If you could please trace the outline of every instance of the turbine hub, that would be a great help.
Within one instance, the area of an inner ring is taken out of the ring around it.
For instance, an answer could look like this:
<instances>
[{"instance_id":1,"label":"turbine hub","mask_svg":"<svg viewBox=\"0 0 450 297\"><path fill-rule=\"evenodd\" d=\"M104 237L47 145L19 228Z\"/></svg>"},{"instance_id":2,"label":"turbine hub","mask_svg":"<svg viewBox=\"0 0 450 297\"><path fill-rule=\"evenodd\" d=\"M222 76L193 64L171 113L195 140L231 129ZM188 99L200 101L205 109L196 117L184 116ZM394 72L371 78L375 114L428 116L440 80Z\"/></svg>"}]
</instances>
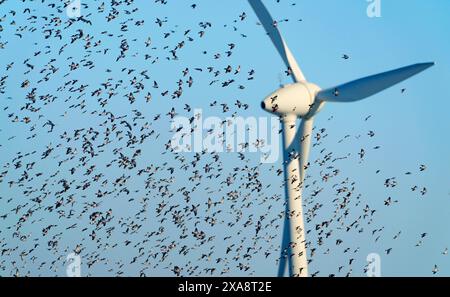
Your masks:
<instances>
[{"instance_id":1,"label":"turbine hub","mask_svg":"<svg viewBox=\"0 0 450 297\"><path fill-rule=\"evenodd\" d=\"M261 107L268 112L278 115L294 114L299 117L313 116L310 113L314 104L317 93L321 90L317 85L306 82L298 82L300 83L289 84L279 89L270 95L261 103Z\"/></svg>"}]
</instances>

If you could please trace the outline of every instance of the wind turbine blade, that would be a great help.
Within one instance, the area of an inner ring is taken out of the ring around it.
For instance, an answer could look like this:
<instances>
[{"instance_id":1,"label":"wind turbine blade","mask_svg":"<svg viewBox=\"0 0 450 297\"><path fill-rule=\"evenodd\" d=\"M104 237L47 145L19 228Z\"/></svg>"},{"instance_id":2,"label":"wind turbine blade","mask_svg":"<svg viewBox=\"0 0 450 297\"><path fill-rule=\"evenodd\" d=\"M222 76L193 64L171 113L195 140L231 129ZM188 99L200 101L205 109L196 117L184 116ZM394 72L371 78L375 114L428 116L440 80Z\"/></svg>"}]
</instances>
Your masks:
<instances>
[{"instance_id":1,"label":"wind turbine blade","mask_svg":"<svg viewBox=\"0 0 450 297\"><path fill-rule=\"evenodd\" d=\"M299 131L299 135L301 136L300 141L300 157L299 161L300 177L300 181L303 187L303 184L305 177L306 168L309 161L309 156L311 145L312 133L314 121L314 118L310 118L308 119L303 119L300 126Z\"/></svg>"},{"instance_id":2,"label":"wind turbine blade","mask_svg":"<svg viewBox=\"0 0 450 297\"><path fill-rule=\"evenodd\" d=\"M363 78L338 86L321 91L317 94L316 98L323 101L332 102L351 102L361 100L384 90L417 74L434 65L434 63L424 63L416 64L383 73L370 76Z\"/></svg>"},{"instance_id":3,"label":"wind turbine blade","mask_svg":"<svg viewBox=\"0 0 450 297\"><path fill-rule=\"evenodd\" d=\"M283 228L282 241L280 250L280 254L278 272L278 277L284 277L286 273L287 268L289 268L289 275L292 275L292 270L290 266L288 267L287 265L290 260L289 261L289 257L290 251L289 250L290 238L289 221L286 216L284 219ZM286 213L290 212L289 211L288 205L286 203Z\"/></svg>"},{"instance_id":4,"label":"wind turbine blade","mask_svg":"<svg viewBox=\"0 0 450 297\"><path fill-rule=\"evenodd\" d=\"M247 0L255 12L257 16L276 48L283 60L285 64L293 73L296 82L306 81L306 80L298 64L281 35L277 27L276 23L271 16L267 9L261 1L262 0Z\"/></svg>"}]
</instances>

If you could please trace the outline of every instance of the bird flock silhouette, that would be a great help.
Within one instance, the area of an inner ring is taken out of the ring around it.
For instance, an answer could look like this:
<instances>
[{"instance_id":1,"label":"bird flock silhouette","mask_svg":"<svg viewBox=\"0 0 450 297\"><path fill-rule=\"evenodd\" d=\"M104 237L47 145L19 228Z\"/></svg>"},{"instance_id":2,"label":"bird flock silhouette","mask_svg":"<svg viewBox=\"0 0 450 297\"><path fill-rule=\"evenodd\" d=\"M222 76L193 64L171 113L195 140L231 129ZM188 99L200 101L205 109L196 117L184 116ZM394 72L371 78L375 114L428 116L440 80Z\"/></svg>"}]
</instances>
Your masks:
<instances>
[{"instance_id":1,"label":"bird flock silhouette","mask_svg":"<svg viewBox=\"0 0 450 297\"><path fill-rule=\"evenodd\" d=\"M284 185L281 160L275 164L262 164L257 156L245 152L225 154L206 151L187 153L175 152L169 141L178 128L171 129L170 122L178 115L186 115L194 122L193 107L203 107L223 116L234 117L259 108L259 103L246 88L258 85L258 71L264 71L263 67L252 66L234 55L242 43L260 30L250 30L260 25L249 9L239 11L226 23L216 23L214 16L198 13L205 1L190 2L167 0L141 1L135 0L81 1L81 17L70 18L65 15L70 0L13 1L0 0L0 93L1 97L0 230L0 276L51 276L65 275L68 254L73 253L81 257L82 275L141 276L214 276L259 275L261 266L271 267L275 275L280 259L288 258L287 247L280 246L285 212ZM329 135L327 125L333 125L334 116L314 128L313 155L306 180L304 197L308 255L312 276L341 276L364 275L369 265L358 241L365 240L382 246L383 258L397 253L392 243L402 237L401 229L390 235L377 214L409 202L395 193L398 187L408 188L414 200L427 197L427 186L421 183L420 175L426 173L428 166L419 163L396 175L385 173L382 167L373 173L386 195L375 200L342 168L346 163L363 171L368 158L384 148L376 142L377 133L371 126L376 115L367 115L357 123L365 131L344 135ZM181 14L192 16L190 22L164 16L165 8L174 1ZM429 231L418 230L416 243L407 243L407 248L420 248L429 237ZM226 95L193 99L196 90L222 92ZM337 266L324 268L314 264L325 257L332 257ZM438 263L430 263L429 274L439 273ZM344 53L338 59L351 64L351 54ZM304 22L303 18L294 20L280 19L274 26L286 22ZM257 143L239 143L242 148L261 144L259 139ZM407 89L398 89L398 96L407 96ZM448 249L443 247L437 252L447 256ZM296 5L275 0L274 5ZM222 34L218 41L209 38L215 34Z\"/></svg>"}]
</instances>

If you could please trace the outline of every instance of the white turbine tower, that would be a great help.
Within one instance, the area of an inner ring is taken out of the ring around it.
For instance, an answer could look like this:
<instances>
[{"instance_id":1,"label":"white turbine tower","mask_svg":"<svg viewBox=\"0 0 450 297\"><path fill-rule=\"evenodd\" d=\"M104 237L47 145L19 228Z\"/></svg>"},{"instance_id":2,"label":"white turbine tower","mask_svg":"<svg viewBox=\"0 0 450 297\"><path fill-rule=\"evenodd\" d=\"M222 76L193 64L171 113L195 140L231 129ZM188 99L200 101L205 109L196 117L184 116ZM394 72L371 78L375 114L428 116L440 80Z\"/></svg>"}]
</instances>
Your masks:
<instances>
[{"instance_id":1,"label":"white turbine tower","mask_svg":"<svg viewBox=\"0 0 450 297\"><path fill-rule=\"evenodd\" d=\"M302 191L311 143L311 135L315 116L322 108L326 102L352 102L361 100L375 94L415 75L434 65L434 63L426 63L416 64L363 78L341 85L323 90L316 85L307 81L286 43L281 36L276 23L270 15L261 0L248 0L263 26L293 77L294 82L279 89L265 99L262 103L262 109L281 117L283 125L284 155L284 168L287 199L287 213L284 226L282 250L288 248L288 256L286 261L290 260L290 276L308 276L308 268L304 222L303 218ZM284 276L286 262L282 257L280 261L279 276ZM300 127L296 129L297 117L302 120Z\"/></svg>"}]
</instances>

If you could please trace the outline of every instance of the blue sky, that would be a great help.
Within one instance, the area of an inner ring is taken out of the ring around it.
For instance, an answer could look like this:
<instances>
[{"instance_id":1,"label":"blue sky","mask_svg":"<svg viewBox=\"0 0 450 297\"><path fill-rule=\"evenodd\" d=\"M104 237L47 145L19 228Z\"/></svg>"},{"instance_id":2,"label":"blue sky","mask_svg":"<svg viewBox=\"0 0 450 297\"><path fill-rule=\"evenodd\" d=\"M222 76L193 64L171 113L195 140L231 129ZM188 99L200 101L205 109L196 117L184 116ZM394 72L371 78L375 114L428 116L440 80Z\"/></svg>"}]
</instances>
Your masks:
<instances>
[{"instance_id":1,"label":"blue sky","mask_svg":"<svg viewBox=\"0 0 450 297\"><path fill-rule=\"evenodd\" d=\"M311 162L323 157L322 148L336 156L351 155L335 165L340 171L340 176L328 183L321 183L319 178L324 169L315 163L310 168L308 181L319 180L304 192L310 204L320 203L324 205L315 219L306 225L311 231L321 219L329 219L335 210L333 184L349 178L350 182L355 182L355 196L361 194L360 205L352 200L346 225L359 215L366 204L376 211L373 221L362 233L336 230L335 235L322 246L316 246L317 235L313 230L307 237L318 250L309 270L325 276L329 274L344 275L349 271L348 260L353 257L352 275L362 275L367 255L373 252L380 254L382 276L411 276L430 275L434 265L438 265L440 275L450 275L450 264L442 252L450 243L450 235L447 226L450 209L450 160L448 156L450 141L446 136L449 126L450 40L446 37L450 28L450 3L444 0L420 1L408 0L394 1L382 0L382 18L370 18L366 16L367 2L362 0L332 1L328 0L300 1L264 1L275 20L290 19L278 25L308 80L325 88L364 76L419 62L435 61L436 65L425 72L369 99L351 104L328 104L317 117L316 129L325 128L327 136L312 150ZM83 68L71 73L69 77L89 84L88 90L92 91L109 77L126 81L131 79L120 70L124 67L148 71L151 79L146 88L154 94L150 105L140 98L132 107L123 96L125 90L111 100L108 109L118 114L132 114L133 109L139 109L149 123L156 114L162 113L163 119L152 124L160 138L148 142L139 161L139 167L167 162L171 166L178 166L178 161L164 151L164 142L172 136L166 113L174 106L180 114L193 115L183 111L184 104L203 109L203 116L224 116L220 107L212 108L208 104L214 100L231 105L238 99L250 105L248 110L237 110L240 116L268 117L260 108L260 101L279 86L281 76L284 84L290 81L283 75L284 65L246 1L199 1L185 2L171 0L165 5L136 0L132 6L140 9L134 15L135 20L144 19L145 25L138 27L131 24L125 34L131 46L127 58L115 63L121 38L120 23L129 17L122 13L118 20L108 23L95 10L101 1L95 1L82 14L93 12L90 18L95 25L78 24L64 32L69 37L79 25L96 40L101 36L102 46L111 48L109 55L92 55L96 65L93 71ZM16 27L7 24L12 18L8 15L0 40L9 42L1 52L0 65L2 72L11 61L15 61L15 67L7 73L9 77L5 93L1 95L0 135L2 140L0 163L4 164L12 159L16 152L38 150L39 170L49 172L57 171L56 160L39 161L40 152L50 143L56 146L63 131L81 127L98 127L103 119L67 107L78 102L70 92L56 92L57 87L69 79L62 77L68 70L70 55L76 61L82 60L85 53L81 42L68 47L61 56L56 53L69 38L44 40L40 32L26 33L24 38L13 37ZM19 115L26 115L20 108L28 91L20 88L21 81L28 79L34 84L43 76L36 71L24 76L25 67L22 62L48 44L53 52L43 58L32 58L36 68L43 67L51 57L58 57L54 64L62 69L52 80L39 86L39 94L57 94L58 100L42 107L44 118L32 118L37 124L37 137L29 141L29 126L11 122L7 115L13 111ZM196 262L199 255L213 248L216 256L223 253L225 247L219 238L208 245L195 247L187 258L173 253L162 265L146 269L147 275L174 275L169 269L176 263ZM204 72L198 74L192 69L212 66L223 70L227 65L242 66L242 75L237 78L237 84L245 84L246 88L209 86L210 76ZM281 178L276 178L272 166L281 167L281 161L277 164L261 165L259 172L264 185L271 185L262 193L250 192L248 198L257 202L265 196L283 195ZM176 101L158 95L161 90L174 89L182 69L190 67L195 79L193 88L185 90L182 99ZM113 208L118 229L119 216L133 222L138 205L120 196L102 203L103 209ZM6 180L15 179L13 172L0 185L0 204L3 214L24 201L20 189L7 186ZM123 274L136 275L142 266L127 264L136 251L126 247L102 251L111 263L124 261ZM238 245L243 237L247 238L244 244L250 244L254 228L230 228L220 224L212 229L202 225L208 234L233 235L232 241ZM64 275L64 261L60 259L57 271L38 270L33 264L20 262L19 252L13 252L3 264L6 268L0 275L7 275L14 270L10 260L20 263L33 274ZM275 251L274 252L266 259L263 254L256 254L250 262L254 275L276 275ZM64 248L72 249L87 233L64 230L70 220L51 231L64 232L57 255L64 255ZM122 244L123 240L141 241L145 232L160 228L156 218L150 211L143 231L130 237L116 233L108 242ZM24 225L22 232L38 238L43 226L61 222L55 213L42 215L43 222ZM15 215L0 221L3 237L8 245L24 248L32 243L19 241L7 227L15 223ZM171 48L184 38L183 31L191 29L196 40L180 50L178 62L164 59L170 54L165 44ZM111 152L106 152L92 161L111 178L130 173L117 168L108 169L103 166L113 158ZM207 190L218 190L217 181L204 179L194 201L204 204L209 195ZM236 154L222 154L223 172L228 174L237 166L242 166ZM258 243L262 251L271 250L280 242L279 230L271 228L265 231L275 237L267 243ZM109 275L108 264L94 266L89 271L84 258L82 270L95 275ZM268 203L243 210L243 217L262 215L267 212ZM12 9L22 12L25 4L8 1L0 8L4 15ZM32 3L33 14L50 16L54 11L39 3ZM176 239L180 231L169 222L164 222L168 242ZM41 247L35 254L38 258L52 260L58 256ZM97 187L82 193L74 193L82 201L92 201ZM199 23L208 21L213 24L202 39L198 38ZM188 183L185 172L177 172L173 189ZM237 45L231 57L213 58L217 52L224 56L230 42ZM281 200L274 203L268 216L275 217L283 208ZM85 97L89 111L102 111L87 93ZM48 118L56 123L54 134L41 127ZM395 176L399 185L395 188L385 188L384 180ZM129 182L129 187L142 190L142 178L136 177ZM17 25L33 25L19 12L15 18ZM162 199L157 192L146 193L151 199L151 208ZM141 57L145 52L160 60L151 65ZM410 189L415 185L429 189L425 197ZM382 235L376 243L370 231L383 227ZM257 166L259 154L248 154L249 164ZM95 251L95 245L85 241L86 255ZM169 20L161 29L155 23L156 17ZM384 207L384 200L390 196L399 203ZM226 189L210 195L216 201L226 194ZM361 163L357 154L362 147L368 152ZM254 81L247 81L247 74L252 68L256 72ZM150 35L154 49L145 48L144 42ZM100 34L105 29L117 36L108 39ZM324 187L321 194L311 199L312 190ZM244 10L247 14L247 20L234 22ZM420 247L414 247L424 232L428 233ZM154 91L151 87L153 80L158 80L161 89ZM157 241L149 241L145 249L156 249ZM343 252L345 248L359 249L353 256ZM246 275L233 265L231 275ZM333 242L340 237L346 243L339 247ZM371 129L377 134L373 139L366 135ZM427 164L427 170L419 172L419 164ZM184 244L195 246L194 239L187 239ZM223 215L222 219L227 222L234 215ZM79 225L88 225L88 218L84 217ZM160 173L160 178L169 178L169 173ZM195 2L199 4L195 10L188 7ZM349 54L350 60L341 59L342 54ZM346 266L340 274L336 269L341 265ZM163 38L163 34L172 31L171 37ZM75 208L78 212L83 206L81 201ZM59 16L66 22L67 16L62 12ZM343 142L339 142L345 135L352 135ZM37 180L29 186L37 186L41 182ZM399 239L391 239L401 230ZM322 253L329 248L331 252L327 256ZM81 174L76 182L86 179ZM393 248L389 255L384 251ZM68 116L60 117L67 110Z\"/></svg>"}]
</instances>

